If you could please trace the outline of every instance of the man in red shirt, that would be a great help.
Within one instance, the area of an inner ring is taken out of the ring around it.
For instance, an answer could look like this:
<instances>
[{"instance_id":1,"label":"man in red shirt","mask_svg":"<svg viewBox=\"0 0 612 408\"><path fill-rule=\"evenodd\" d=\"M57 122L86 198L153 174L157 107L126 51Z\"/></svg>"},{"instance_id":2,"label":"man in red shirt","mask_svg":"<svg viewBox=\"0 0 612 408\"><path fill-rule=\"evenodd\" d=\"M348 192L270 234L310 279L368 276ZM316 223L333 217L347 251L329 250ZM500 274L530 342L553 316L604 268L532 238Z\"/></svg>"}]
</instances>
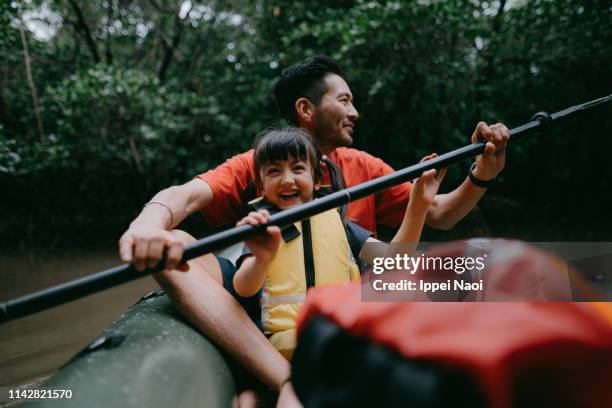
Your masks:
<instances>
[{"instance_id":1,"label":"man in red shirt","mask_svg":"<svg viewBox=\"0 0 612 408\"><path fill-rule=\"evenodd\" d=\"M248 152L233 157L217 168L201 174L184 185L171 187L156 194L122 236L119 242L121 259L126 262L133 262L138 270L156 266L163 253L167 249L167 270L155 276L184 316L268 386L278 389L286 384L290 369L289 364L269 343L230 294L224 289L219 260L210 254L188 262L188 273L177 270L184 244L195 242L194 238L182 231L172 229L190 214L199 210L210 225L217 226L236 222L244 214L246 203L253 198L253 151ZM305 129L313 135L320 150L341 167L349 187L392 172L392 168L378 158L349 147L353 141L353 128L359 116L353 104L352 94L337 65L329 57L319 56L307 59L284 70L274 92L282 115L291 124ZM427 224L436 228L449 229L468 214L485 192L487 183L496 178L505 166L505 148L510 133L502 123L489 126L480 121L472 136L472 142L487 140L486 150L477 160L470 176L455 191L437 196L427 215ZM401 222L410 193L411 183L404 183L381 193L350 203L347 217L375 234L377 223L397 227Z\"/></svg>"}]
</instances>

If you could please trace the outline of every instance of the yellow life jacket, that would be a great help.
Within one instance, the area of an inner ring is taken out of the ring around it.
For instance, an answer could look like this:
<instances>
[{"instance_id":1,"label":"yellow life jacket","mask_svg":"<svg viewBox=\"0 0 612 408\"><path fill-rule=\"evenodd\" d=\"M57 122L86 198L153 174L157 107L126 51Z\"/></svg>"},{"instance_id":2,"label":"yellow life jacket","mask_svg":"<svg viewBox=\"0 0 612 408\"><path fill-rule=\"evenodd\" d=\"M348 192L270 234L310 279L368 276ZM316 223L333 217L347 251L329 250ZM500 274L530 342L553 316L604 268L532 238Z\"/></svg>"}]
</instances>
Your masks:
<instances>
[{"instance_id":1,"label":"yellow life jacket","mask_svg":"<svg viewBox=\"0 0 612 408\"><path fill-rule=\"evenodd\" d=\"M359 269L352 255L345 229L338 211L333 209L292 225L297 232L287 238L281 240L279 248L266 273L262 289L261 308L261 319L264 333L268 335L271 343L290 361L296 342L296 318L305 299L307 287L341 283L359 280Z\"/></svg>"}]
</instances>

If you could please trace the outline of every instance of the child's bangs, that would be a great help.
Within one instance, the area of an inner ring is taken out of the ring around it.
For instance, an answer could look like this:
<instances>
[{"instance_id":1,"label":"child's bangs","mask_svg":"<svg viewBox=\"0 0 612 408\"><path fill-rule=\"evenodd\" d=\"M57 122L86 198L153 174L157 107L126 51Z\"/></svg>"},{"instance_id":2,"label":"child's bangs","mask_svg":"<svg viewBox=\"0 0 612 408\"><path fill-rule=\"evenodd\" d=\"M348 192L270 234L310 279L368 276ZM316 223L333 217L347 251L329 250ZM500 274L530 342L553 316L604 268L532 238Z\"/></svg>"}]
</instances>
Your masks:
<instances>
[{"instance_id":1,"label":"child's bangs","mask_svg":"<svg viewBox=\"0 0 612 408\"><path fill-rule=\"evenodd\" d=\"M280 132L271 137L264 138L257 150L258 160L261 164L267 164L280 161L292 160L301 160L308 161L308 151L306 138L302 134L292 131L290 132Z\"/></svg>"}]
</instances>

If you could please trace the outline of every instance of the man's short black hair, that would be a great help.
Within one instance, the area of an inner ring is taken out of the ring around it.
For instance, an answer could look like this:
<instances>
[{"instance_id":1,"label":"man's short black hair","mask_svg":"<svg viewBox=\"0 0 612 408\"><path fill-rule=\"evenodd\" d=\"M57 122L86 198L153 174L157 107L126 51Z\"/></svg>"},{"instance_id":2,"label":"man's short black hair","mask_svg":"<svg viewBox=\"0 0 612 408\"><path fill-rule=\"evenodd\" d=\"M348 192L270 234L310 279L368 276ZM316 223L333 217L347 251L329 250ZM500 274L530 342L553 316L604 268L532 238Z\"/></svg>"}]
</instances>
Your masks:
<instances>
[{"instance_id":1,"label":"man's short black hair","mask_svg":"<svg viewBox=\"0 0 612 408\"><path fill-rule=\"evenodd\" d=\"M277 104L282 117L295 126L299 126L297 114L294 107L295 103L299 98L304 97L311 101L313 104L318 105L327 89L324 79L327 75L332 74L342 76L340 68L332 58L324 55L318 55L306 59L291 66L283 70L274 90Z\"/></svg>"}]
</instances>

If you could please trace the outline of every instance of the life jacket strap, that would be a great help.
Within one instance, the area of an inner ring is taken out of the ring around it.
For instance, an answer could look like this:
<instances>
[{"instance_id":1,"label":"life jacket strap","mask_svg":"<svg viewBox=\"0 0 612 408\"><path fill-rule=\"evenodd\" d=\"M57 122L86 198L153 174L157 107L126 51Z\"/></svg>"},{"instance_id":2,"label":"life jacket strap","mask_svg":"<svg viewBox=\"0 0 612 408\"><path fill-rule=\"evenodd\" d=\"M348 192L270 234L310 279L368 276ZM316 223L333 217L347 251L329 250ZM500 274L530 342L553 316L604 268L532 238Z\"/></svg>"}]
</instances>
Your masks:
<instances>
[{"instance_id":1,"label":"life jacket strap","mask_svg":"<svg viewBox=\"0 0 612 408\"><path fill-rule=\"evenodd\" d=\"M289 304L295 304L304 303L306 298L305 294L286 294L284 295L273 295L275 296L268 295L262 296L262 304L266 306L273 306Z\"/></svg>"},{"instance_id":2,"label":"life jacket strap","mask_svg":"<svg viewBox=\"0 0 612 408\"><path fill-rule=\"evenodd\" d=\"M313 251L312 244L312 235L311 230L310 219L303 219L302 222L303 246L304 260L306 283L307 288L315 287L315 271Z\"/></svg>"}]
</instances>

